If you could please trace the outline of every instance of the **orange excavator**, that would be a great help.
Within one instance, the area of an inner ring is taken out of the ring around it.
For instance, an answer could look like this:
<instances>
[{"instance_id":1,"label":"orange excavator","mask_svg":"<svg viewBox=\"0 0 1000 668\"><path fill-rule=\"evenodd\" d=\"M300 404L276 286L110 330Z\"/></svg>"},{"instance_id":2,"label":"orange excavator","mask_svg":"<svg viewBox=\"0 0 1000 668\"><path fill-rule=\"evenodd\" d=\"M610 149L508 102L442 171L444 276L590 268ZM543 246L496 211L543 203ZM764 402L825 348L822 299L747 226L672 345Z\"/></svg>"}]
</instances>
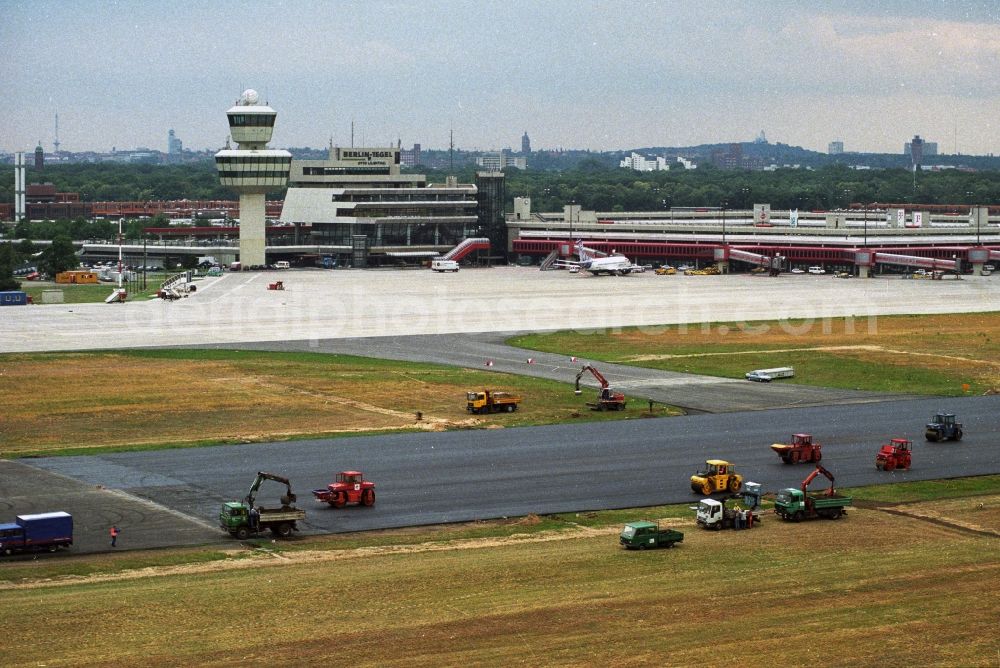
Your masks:
<instances>
[{"instance_id":1,"label":"orange excavator","mask_svg":"<svg viewBox=\"0 0 1000 668\"><path fill-rule=\"evenodd\" d=\"M606 410L624 410L626 402L625 395L612 389L608 381L597 369L590 365L584 365L576 377L575 392L576 395L581 395L580 383L581 379L585 372L590 372L600 384L600 389L597 402L593 403L588 402L587 405L593 410L605 411Z\"/></svg>"}]
</instances>

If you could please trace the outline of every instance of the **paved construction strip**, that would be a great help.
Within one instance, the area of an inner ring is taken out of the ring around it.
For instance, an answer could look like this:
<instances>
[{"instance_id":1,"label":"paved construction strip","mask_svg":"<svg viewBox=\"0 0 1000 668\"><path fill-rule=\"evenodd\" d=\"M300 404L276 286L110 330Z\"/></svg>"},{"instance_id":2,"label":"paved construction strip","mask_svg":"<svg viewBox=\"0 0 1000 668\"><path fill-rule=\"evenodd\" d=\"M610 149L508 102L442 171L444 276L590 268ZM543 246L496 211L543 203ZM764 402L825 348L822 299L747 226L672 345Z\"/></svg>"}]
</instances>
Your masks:
<instances>
[{"instance_id":1,"label":"paved construction strip","mask_svg":"<svg viewBox=\"0 0 1000 668\"><path fill-rule=\"evenodd\" d=\"M7 466L29 466L80 479L84 512L94 507L93 488L99 482L212 524L222 501L242 498L258 469L288 476L308 517L302 530L319 534L549 513L647 506L698 500L689 487L688 478L708 457L732 460L747 479L762 483L767 491L798 485L812 468L783 465L768 445L805 430L823 444L823 464L836 475L838 487L1000 473L1000 396L954 399L939 398L893 402L891 411L883 404L861 404L535 427L357 437L24 460ZM147 513L158 521L145 522L140 516L121 519L125 536L149 546L219 541L221 532L134 504L128 512ZM325 486L338 470L359 469L378 484L376 506L333 509L314 500L308 490ZM877 472L873 459L881 443L898 436L914 438L914 463L911 471ZM956 412L965 425L966 437L959 443L925 443L922 439L925 420L940 408ZM37 491L25 513L35 509L78 511L71 497L45 498L46 508L38 508ZM258 492L261 504L274 503L285 488L269 483ZM119 518L108 513L97 522L99 532ZM172 533L162 530L161 517L178 523ZM46 485L44 473L34 472L36 484Z\"/></svg>"},{"instance_id":2,"label":"paved construction strip","mask_svg":"<svg viewBox=\"0 0 1000 668\"><path fill-rule=\"evenodd\" d=\"M504 341L515 333L508 332L329 339L216 345L204 347L249 350L325 352L388 359L445 364L543 378L572 383L586 360L572 361L570 356L526 350L505 345ZM913 398L908 396L787 384L781 382L763 383L674 372L602 362L593 363L615 388L621 389L632 399L649 400L681 407L690 412L729 412L838 404L864 403ZM595 379L588 372L580 383L596 388Z\"/></svg>"}]
</instances>

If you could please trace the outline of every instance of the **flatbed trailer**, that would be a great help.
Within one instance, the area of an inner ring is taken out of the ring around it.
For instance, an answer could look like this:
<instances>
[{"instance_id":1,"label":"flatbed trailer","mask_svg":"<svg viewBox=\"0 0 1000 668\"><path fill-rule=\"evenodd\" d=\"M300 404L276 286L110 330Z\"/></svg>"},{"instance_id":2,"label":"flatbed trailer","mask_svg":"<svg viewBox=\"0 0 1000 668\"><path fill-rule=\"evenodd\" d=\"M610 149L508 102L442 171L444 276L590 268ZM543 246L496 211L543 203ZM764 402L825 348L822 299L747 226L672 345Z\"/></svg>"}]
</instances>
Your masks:
<instances>
[{"instance_id":1,"label":"flatbed trailer","mask_svg":"<svg viewBox=\"0 0 1000 668\"><path fill-rule=\"evenodd\" d=\"M796 521L819 518L837 519L847 514L847 507L852 505L853 497L837 494L830 496L819 493L809 493L803 496L801 490L789 488L779 492L774 503L775 513L785 520Z\"/></svg>"},{"instance_id":2,"label":"flatbed trailer","mask_svg":"<svg viewBox=\"0 0 1000 668\"><path fill-rule=\"evenodd\" d=\"M285 538L290 536L292 532L298 529L297 522L305 519L306 515L305 510L294 508L278 508L272 509L255 507L258 517L254 518L250 510L245 504L237 502L225 503L220 514L220 526L232 536L240 540L256 535L268 530L276 536Z\"/></svg>"}]
</instances>

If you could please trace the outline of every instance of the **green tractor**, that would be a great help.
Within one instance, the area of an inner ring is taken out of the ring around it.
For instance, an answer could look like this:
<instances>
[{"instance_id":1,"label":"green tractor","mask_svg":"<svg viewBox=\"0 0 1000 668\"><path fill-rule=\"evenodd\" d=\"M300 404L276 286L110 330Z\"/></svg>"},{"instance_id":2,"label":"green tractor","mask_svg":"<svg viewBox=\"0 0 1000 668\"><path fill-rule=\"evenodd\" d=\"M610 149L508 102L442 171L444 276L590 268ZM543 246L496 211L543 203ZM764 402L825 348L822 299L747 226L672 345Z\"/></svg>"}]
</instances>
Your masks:
<instances>
[{"instance_id":1,"label":"green tractor","mask_svg":"<svg viewBox=\"0 0 1000 668\"><path fill-rule=\"evenodd\" d=\"M962 424L956 422L955 415L948 413L937 413L926 426L925 436L926 440L934 442L945 440L951 440L960 441L963 435Z\"/></svg>"}]
</instances>

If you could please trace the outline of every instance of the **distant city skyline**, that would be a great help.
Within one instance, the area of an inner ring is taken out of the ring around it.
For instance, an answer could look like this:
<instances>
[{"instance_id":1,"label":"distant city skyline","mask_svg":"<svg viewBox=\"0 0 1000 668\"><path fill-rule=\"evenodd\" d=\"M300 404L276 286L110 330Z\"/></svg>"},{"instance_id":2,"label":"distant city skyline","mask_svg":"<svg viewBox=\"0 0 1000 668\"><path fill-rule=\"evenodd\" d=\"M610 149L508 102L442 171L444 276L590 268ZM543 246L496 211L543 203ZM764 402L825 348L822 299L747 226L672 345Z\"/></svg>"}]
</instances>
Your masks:
<instances>
[{"instance_id":1,"label":"distant city skyline","mask_svg":"<svg viewBox=\"0 0 1000 668\"><path fill-rule=\"evenodd\" d=\"M807 0L689 1L633 3L552 1L341 2L317 5L305 2L131 2L126 5L86 0L70 3L1 0L0 39L7 55L0 67L0 83L7 107L0 135L0 151L33 151L40 140L47 153L53 151L55 114L59 114L60 149L77 152L149 148L166 152L169 129L191 150L220 149L228 133L225 112L245 88L255 88L279 112L272 147L348 146L353 120L355 145L422 144L425 150L447 148L452 129L456 146L466 150L517 148L526 129L534 151L559 147L600 151L751 141L763 129L770 140L825 153L831 141L842 141L846 152L896 153L914 134L938 143L940 154L1000 154L1000 80L1000 4L973 0L936 3L908 0L820 2Z\"/></svg>"}]
</instances>

